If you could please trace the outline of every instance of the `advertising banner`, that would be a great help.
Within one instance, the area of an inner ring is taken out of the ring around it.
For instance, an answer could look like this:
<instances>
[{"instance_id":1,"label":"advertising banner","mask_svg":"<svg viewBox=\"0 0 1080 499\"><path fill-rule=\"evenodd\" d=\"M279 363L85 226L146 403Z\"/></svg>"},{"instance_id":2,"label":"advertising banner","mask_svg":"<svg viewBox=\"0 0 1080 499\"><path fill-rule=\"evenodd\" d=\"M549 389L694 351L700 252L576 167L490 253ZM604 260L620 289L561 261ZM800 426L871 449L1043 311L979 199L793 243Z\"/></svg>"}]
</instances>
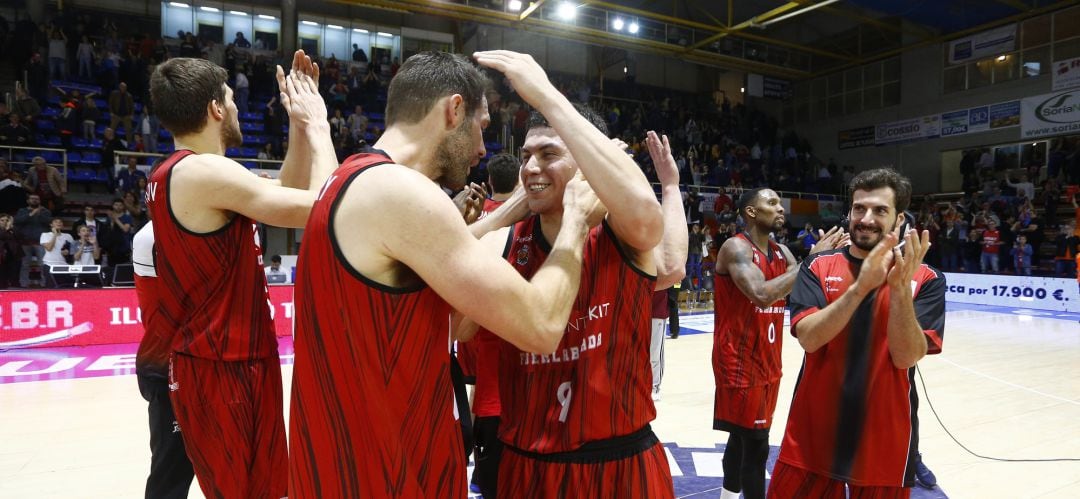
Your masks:
<instances>
[{"instance_id":1,"label":"advertising banner","mask_svg":"<svg viewBox=\"0 0 1080 499\"><path fill-rule=\"evenodd\" d=\"M1052 67L1053 75L1052 91L1057 91L1080 86L1080 57L1055 62Z\"/></svg>"},{"instance_id":2,"label":"advertising banner","mask_svg":"<svg viewBox=\"0 0 1080 499\"><path fill-rule=\"evenodd\" d=\"M996 129L1009 127L1019 125L1020 121L1021 108L1020 101L1010 101L989 106L989 123L990 129Z\"/></svg>"},{"instance_id":3,"label":"advertising banner","mask_svg":"<svg viewBox=\"0 0 1080 499\"><path fill-rule=\"evenodd\" d=\"M101 288L103 289L22 291L0 292L0 351L11 349L42 346L59 347L140 342L143 332L135 288ZM293 332L293 286L271 286L269 289L277 336L289 336Z\"/></svg>"},{"instance_id":4,"label":"advertising banner","mask_svg":"<svg viewBox=\"0 0 1080 499\"><path fill-rule=\"evenodd\" d=\"M1072 279L1002 275L991 275L956 273L946 273L947 290L946 300L952 302L1057 311L1073 311L1080 310L1080 295L1076 281Z\"/></svg>"},{"instance_id":5,"label":"advertising banner","mask_svg":"<svg viewBox=\"0 0 1080 499\"><path fill-rule=\"evenodd\" d=\"M932 115L876 125L875 144L880 145L892 143L924 139L938 136L940 129L940 115Z\"/></svg>"},{"instance_id":6,"label":"advertising banner","mask_svg":"<svg viewBox=\"0 0 1080 499\"><path fill-rule=\"evenodd\" d=\"M1065 91L1047 94L1023 99L1021 114L1021 138L1028 139L1080 132L1080 91L1074 92Z\"/></svg>"},{"instance_id":7,"label":"advertising banner","mask_svg":"<svg viewBox=\"0 0 1080 499\"><path fill-rule=\"evenodd\" d=\"M871 126L857 128L838 131L838 143L841 150L845 149L869 146L875 145L875 127Z\"/></svg>"},{"instance_id":8,"label":"advertising banner","mask_svg":"<svg viewBox=\"0 0 1080 499\"><path fill-rule=\"evenodd\" d=\"M960 135L968 133L969 121L969 110L961 110L942 114L941 119L940 135L943 137L949 136Z\"/></svg>"},{"instance_id":9,"label":"advertising banner","mask_svg":"<svg viewBox=\"0 0 1080 499\"><path fill-rule=\"evenodd\" d=\"M956 64L1011 52L1016 49L1016 24L1014 23L966 37L960 38L949 43L949 64Z\"/></svg>"}]
</instances>

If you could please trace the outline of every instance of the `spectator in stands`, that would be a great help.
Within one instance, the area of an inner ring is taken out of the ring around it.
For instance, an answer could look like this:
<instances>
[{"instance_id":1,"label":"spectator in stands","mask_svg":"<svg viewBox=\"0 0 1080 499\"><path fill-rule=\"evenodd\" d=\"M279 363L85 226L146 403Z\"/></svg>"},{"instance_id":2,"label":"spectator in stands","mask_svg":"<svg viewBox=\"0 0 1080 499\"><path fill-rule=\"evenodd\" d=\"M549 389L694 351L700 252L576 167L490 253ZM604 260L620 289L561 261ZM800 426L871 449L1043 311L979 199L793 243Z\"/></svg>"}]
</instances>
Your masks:
<instances>
[{"instance_id":1,"label":"spectator in stands","mask_svg":"<svg viewBox=\"0 0 1080 499\"><path fill-rule=\"evenodd\" d=\"M352 46L353 50L352 55L352 60L356 62L368 62L368 57L363 49L359 48L358 44L353 43Z\"/></svg>"},{"instance_id":2,"label":"spectator in stands","mask_svg":"<svg viewBox=\"0 0 1080 499\"><path fill-rule=\"evenodd\" d=\"M13 214L26 205L27 193L22 186L21 177L19 174L11 169L6 159L0 157L0 213Z\"/></svg>"},{"instance_id":3,"label":"spectator in stands","mask_svg":"<svg viewBox=\"0 0 1080 499\"><path fill-rule=\"evenodd\" d=\"M47 265L65 265L68 263L67 259L75 242L71 235L63 231L63 220L60 218L53 218L50 223L49 230L41 233L39 237L39 244L44 250L43 263Z\"/></svg>"},{"instance_id":4,"label":"spectator in stands","mask_svg":"<svg viewBox=\"0 0 1080 499\"><path fill-rule=\"evenodd\" d=\"M181 38L181 42L179 48L179 57L200 57L200 51L197 43L194 37L191 33L186 33Z\"/></svg>"},{"instance_id":5,"label":"spectator in stands","mask_svg":"<svg viewBox=\"0 0 1080 499\"><path fill-rule=\"evenodd\" d=\"M994 221L990 219L987 223L987 229L982 232L981 236L982 252L980 258L980 266L982 273L999 273L999 247L1001 246L1000 233L997 229L999 225Z\"/></svg>"},{"instance_id":6,"label":"spectator in stands","mask_svg":"<svg viewBox=\"0 0 1080 499\"><path fill-rule=\"evenodd\" d=\"M363 107L360 105L356 105L353 113L349 116L347 121L350 132L354 140L358 142L363 139L367 131L369 123L369 119L363 112Z\"/></svg>"},{"instance_id":7,"label":"spectator in stands","mask_svg":"<svg viewBox=\"0 0 1080 499\"><path fill-rule=\"evenodd\" d=\"M1016 190L1018 195L1021 195L1028 200L1034 200L1034 184L1028 180L1028 174L1022 174L1019 182L1015 183L1012 182L1010 176L1006 175L1006 184L1010 187Z\"/></svg>"},{"instance_id":8,"label":"spectator in stands","mask_svg":"<svg viewBox=\"0 0 1080 499\"><path fill-rule=\"evenodd\" d=\"M81 122L81 101L75 96L66 96L61 97L60 112L55 121L55 125L61 136L63 148L70 150L72 147L72 139L80 128Z\"/></svg>"},{"instance_id":9,"label":"spectator in stands","mask_svg":"<svg viewBox=\"0 0 1080 499\"><path fill-rule=\"evenodd\" d=\"M136 189L132 189L124 192L122 196L125 211L131 219L131 225L129 232L133 236L147 221L145 207L140 201L141 196L139 196L140 192ZM143 177L140 183L145 188L146 179Z\"/></svg>"},{"instance_id":10,"label":"spectator in stands","mask_svg":"<svg viewBox=\"0 0 1080 499\"><path fill-rule=\"evenodd\" d=\"M41 112L40 104L38 99L31 95L24 88L20 87L16 89L16 101L14 107L14 111L21 115L25 123L31 123Z\"/></svg>"},{"instance_id":11,"label":"spectator in stands","mask_svg":"<svg viewBox=\"0 0 1080 499\"><path fill-rule=\"evenodd\" d=\"M345 117L344 117L340 108L335 108L333 111L333 115L328 119L330 126L332 138L335 142L340 140L349 135L347 121Z\"/></svg>"},{"instance_id":12,"label":"spectator in stands","mask_svg":"<svg viewBox=\"0 0 1080 499\"><path fill-rule=\"evenodd\" d=\"M30 95L38 101L44 101L47 96L49 75L47 67L40 53L34 52L24 69L27 75L27 84Z\"/></svg>"},{"instance_id":13,"label":"spectator in stands","mask_svg":"<svg viewBox=\"0 0 1080 499\"><path fill-rule=\"evenodd\" d=\"M40 197L35 194L30 194L27 198L27 204L16 213L14 220L15 227L23 245L24 255L40 260L44 256L44 251L38 243L41 234L49 230L49 224L52 217L51 211L41 205Z\"/></svg>"},{"instance_id":14,"label":"spectator in stands","mask_svg":"<svg viewBox=\"0 0 1080 499\"><path fill-rule=\"evenodd\" d=\"M238 31L232 44L239 48L251 48L251 44L245 37L243 33Z\"/></svg>"},{"instance_id":15,"label":"spectator in stands","mask_svg":"<svg viewBox=\"0 0 1080 499\"><path fill-rule=\"evenodd\" d=\"M1074 235L1074 226L1072 221L1067 224L1063 224L1055 238L1055 276L1060 277L1072 277L1073 273L1077 270L1074 264L1074 259L1080 252L1080 237Z\"/></svg>"},{"instance_id":16,"label":"spectator in stands","mask_svg":"<svg viewBox=\"0 0 1080 499\"><path fill-rule=\"evenodd\" d=\"M85 205L83 208L83 218L81 218L73 224L73 234L78 236L78 231L83 227L87 228L91 236L97 238L99 235L99 229L104 226L104 222L98 220L94 207L90 205Z\"/></svg>"},{"instance_id":17,"label":"spectator in stands","mask_svg":"<svg viewBox=\"0 0 1080 499\"><path fill-rule=\"evenodd\" d=\"M73 259L73 263L77 265L94 265L100 263L101 254L101 250L97 243L96 237L92 235L86 226L82 226L77 229L78 239L74 242Z\"/></svg>"},{"instance_id":18,"label":"spectator in stands","mask_svg":"<svg viewBox=\"0 0 1080 499\"><path fill-rule=\"evenodd\" d=\"M953 218L945 221L945 226L942 230L938 238L938 244L941 257L942 266L941 270L948 272L954 272L959 270L960 250L960 231Z\"/></svg>"},{"instance_id":19,"label":"spectator in stands","mask_svg":"<svg viewBox=\"0 0 1080 499\"><path fill-rule=\"evenodd\" d=\"M124 124L124 135L126 140L130 141L134 132L132 125L132 119L134 112L134 100L131 94L127 90L127 84L124 82L120 82L117 89L110 94L108 101L110 116L110 123L109 127L115 130L118 123Z\"/></svg>"},{"instance_id":20,"label":"spectator in stands","mask_svg":"<svg viewBox=\"0 0 1080 499\"><path fill-rule=\"evenodd\" d=\"M100 168L105 169L108 173L110 178L114 178L114 173L116 161L114 154L118 151L123 151L127 150L126 144L117 137L114 130L110 127L105 129L102 141L101 158Z\"/></svg>"},{"instance_id":21,"label":"spectator in stands","mask_svg":"<svg viewBox=\"0 0 1080 499\"><path fill-rule=\"evenodd\" d=\"M691 227L691 231L688 238L688 253L686 267L686 278L689 285L689 290L694 291L701 289L703 285L702 264L702 258L705 242L705 234L702 232L701 227L698 223L693 223Z\"/></svg>"},{"instance_id":22,"label":"spectator in stands","mask_svg":"<svg viewBox=\"0 0 1080 499\"><path fill-rule=\"evenodd\" d=\"M282 259L280 255L273 255L271 258L271 265L265 267L264 271L268 281L273 281L270 276L282 276L278 278L283 280L274 282L282 283L287 281L288 275L281 267Z\"/></svg>"},{"instance_id":23,"label":"spectator in stands","mask_svg":"<svg viewBox=\"0 0 1080 499\"><path fill-rule=\"evenodd\" d=\"M82 138L89 142L95 139L95 131L97 120L101 118L101 111L98 107L95 100L91 95L87 95L84 100L81 112L82 124Z\"/></svg>"},{"instance_id":24,"label":"spectator in stands","mask_svg":"<svg viewBox=\"0 0 1080 499\"><path fill-rule=\"evenodd\" d=\"M50 32L50 36L48 50L50 77L55 80L66 80L67 76L67 38L62 29L58 28L53 28Z\"/></svg>"},{"instance_id":25,"label":"spectator in stands","mask_svg":"<svg viewBox=\"0 0 1080 499\"><path fill-rule=\"evenodd\" d=\"M131 216L127 213L122 199L114 199L111 209L108 213L108 223L99 234L98 239L108 257L109 264L113 266L118 264L130 262L131 252L131 241L132 235L131 230L134 222Z\"/></svg>"},{"instance_id":26,"label":"spectator in stands","mask_svg":"<svg viewBox=\"0 0 1080 499\"><path fill-rule=\"evenodd\" d=\"M802 230L797 234L796 239L797 243L800 247L798 248L800 257L804 258L809 255L810 250L817 241L817 235L815 232L811 223L807 222Z\"/></svg>"},{"instance_id":27,"label":"spectator in stands","mask_svg":"<svg viewBox=\"0 0 1080 499\"><path fill-rule=\"evenodd\" d=\"M127 156L127 168L120 171L117 175L117 194L122 194L136 189L137 180L141 178L145 180L147 178L146 173L138 168L138 158L134 156Z\"/></svg>"},{"instance_id":28,"label":"spectator in stands","mask_svg":"<svg viewBox=\"0 0 1080 499\"><path fill-rule=\"evenodd\" d=\"M32 166L24 177L23 186L30 194L36 194L45 205L52 211L63 209L63 198L67 191L66 180L57 168L48 165L43 157L35 156L32 160Z\"/></svg>"},{"instance_id":29,"label":"spectator in stands","mask_svg":"<svg viewBox=\"0 0 1080 499\"><path fill-rule=\"evenodd\" d=\"M274 154L273 150L274 148L272 143L267 142L259 152L256 159L265 160L275 160L279 158Z\"/></svg>"},{"instance_id":30,"label":"spectator in stands","mask_svg":"<svg viewBox=\"0 0 1080 499\"><path fill-rule=\"evenodd\" d=\"M19 276L23 255L24 255L19 234L15 231L14 219L10 214L4 213L0 215L0 290L19 286Z\"/></svg>"},{"instance_id":31,"label":"spectator in stands","mask_svg":"<svg viewBox=\"0 0 1080 499\"><path fill-rule=\"evenodd\" d=\"M960 252L963 259L963 271L969 273L980 273L980 259L982 252L982 243L979 231L972 230L967 233L967 239L961 243L961 247Z\"/></svg>"},{"instance_id":32,"label":"spectator in stands","mask_svg":"<svg viewBox=\"0 0 1080 499\"><path fill-rule=\"evenodd\" d=\"M14 112L9 115L9 121L6 127L0 128L0 144L8 146L26 147L32 145L30 130L23 123L19 113Z\"/></svg>"},{"instance_id":33,"label":"spectator in stands","mask_svg":"<svg viewBox=\"0 0 1080 499\"><path fill-rule=\"evenodd\" d=\"M78 65L78 79L85 81L92 81L94 74L93 67L94 53L94 49L93 45L90 41L88 36L83 35L76 51L76 57Z\"/></svg>"},{"instance_id":34,"label":"spectator in stands","mask_svg":"<svg viewBox=\"0 0 1080 499\"><path fill-rule=\"evenodd\" d=\"M253 50L266 50L267 47L265 42L262 37L256 35L254 41Z\"/></svg>"},{"instance_id":35,"label":"spectator in stands","mask_svg":"<svg viewBox=\"0 0 1080 499\"><path fill-rule=\"evenodd\" d=\"M243 69L236 71L234 87L233 85L234 100L241 115L247 114L249 110L249 102L250 83ZM239 32L237 37L243 37Z\"/></svg>"},{"instance_id":36,"label":"spectator in stands","mask_svg":"<svg viewBox=\"0 0 1080 499\"><path fill-rule=\"evenodd\" d=\"M1011 252L1013 257L1016 274L1030 276L1032 275L1032 269L1031 256L1033 251L1031 245L1027 243L1027 238L1023 235L1019 235Z\"/></svg>"}]
</instances>

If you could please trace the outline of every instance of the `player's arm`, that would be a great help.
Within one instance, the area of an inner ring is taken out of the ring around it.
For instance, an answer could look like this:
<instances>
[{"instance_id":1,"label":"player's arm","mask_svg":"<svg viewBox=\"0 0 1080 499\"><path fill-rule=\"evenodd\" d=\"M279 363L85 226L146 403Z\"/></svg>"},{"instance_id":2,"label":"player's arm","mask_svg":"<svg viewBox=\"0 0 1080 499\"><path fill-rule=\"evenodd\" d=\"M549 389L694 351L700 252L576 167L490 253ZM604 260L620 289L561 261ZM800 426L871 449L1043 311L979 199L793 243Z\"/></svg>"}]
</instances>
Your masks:
<instances>
[{"instance_id":1,"label":"player's arm","mask_svg":"<svg viewBox=\"0 0 1080 499\"><path fill-rule=\"evenodd\" d=\"M316 196L316 192L279 186L260 178L235 161L221 156L205 154L188 158L173 172L174 210L182 210L184 206L190 206L197 201L202 207L239 213L263 223L281 227L302 228L305 224ZM178 217L184 218L184 213L177 212Z\"/></svg>"},{"instance_id":2,"label":"player's arm","mask_svg":"<svg viewBox=\"0 0 1080 499\"><path fill-rule=\"evenodd\" d=\"M922 326L917 319L914 304L912 282L930 246L928 231L923 231L921 238L916 230L910 230L905 236L905 249L893 251L894 263L888 275L890 294L887 337L890 356L895 367L899 369L906 369L915 365L928 351L927 337Z\"/></svg>"},{"instance_id":3,"label":"player's arm","mask_svg":"<svg viewBox=\"0 0 1080 499\"><path fill-rule=\"evenodd\" d=\"M544 71L529 55L503 50L476 52L474 56L480 65L498 70L507 76L520 96L542 113L565 143L600 200L609 211L608 222L621 243L641 252L651 251L660 241L664 230L660 204L640 167L622 150L578 112L569 101L550 82Z\"/></svg>"},{"instance_id":4,"label":"player's arm","mask_svg":"<svg viewBox=\"0 0 1080 499\"><path fill-rule=\"evenodd\" d=\"M896 233L890 233L872 250L863 263L856 281L844 291L839 298L831 303L826 303L819 279L809 265L813 260L808 258L800 268L800 276L792 292L792 332L798 339L800 344L806 352L813 353L834 339L850 321L855 311L868 295L884 283L888 270L892 263L892 248L897 244Z\"/></svg>"},{"instance_id":5,"label":"player's arm","mask_svg":"<svg viewBox=\"0 0 1080 499\"><path fill-rule=\"evenodd\" d=\"M599 204L594 195L581 190L582 183L572 182L567 187L562 227L545 262L528 282L504 260L489 253L469 231L451 201L433 184L409 170L366 174L365 200L352 195L341 202L337 217L345 220L389 204L400 208L391 216L375 217L371 232L382 240L373 243L387 259L405 264L458 311L473 319L481 326L494 332L524 351L549 353L556 348L566 327L568 317L579 286L584 240L587 231L586 214Z\"/></svg>"},{"instance_id":6,"label":"player's arm","mask_svg":"<svg viewBox=\"0 0 1080 499\"><path fill-rule=\"evenodd\" d=\"M766 281L764 274L753 262L753 250L748 242L738 237L729 239L722 245L717 261L717 273L730 275L733 281L743 294L757 306L761 308L768 307L791 292L799 267L794 262L794 258L786 248L781 246L788 263L787 270L781 275Z\"/></svg>"},{"instance_id":7,"label":"player's arm","mask_svg":"<svg viewBox=\"0 0 1080 499\"><path fill-rule=\"evenodd\" d=\"M467 342L474 338L480 327L476 322L463 314L455 310L452 315L451 322L451 335L454 340L461 342ZM507 245L507 241L511 227L502 227L484 234L480 239L480 243L486 253L502 257L502 253ZM491 217L496 212L492 212L486 219Z\"/></svg>"},{"instance_id":8,"label":"player's arm","mask_svg":"<svg viewBox=\"0 0 1080 499\"><path fill-rule=\"evenodd\" d=\"M318 91L319 68L301 49L294 54L291 73L286 77L281 66L277 66L276 73L282 104L289 116L289 148L278 177L282 186L308 190L317 192L338 165L336 154L332 141L325 103ZM269 131L276 134L281 131Z\"/></svg>"},{"instance_id":9,"label":"player's arm","mask_svg":"<svg viewBox=\"0 0 1080 499\"><path fill-rule=\"evenodd\" d=\"M499 231L499 229L508 227L525 218L529 213L526 194L523 187L519 185L504 203L485 217L469 225L469 230L476 238L483 238L494 231L503 234L505 240L505 231Z\"/></svg>"},{"instance_id":10,"label":"player's arm","mask_svg":"<svg viewBox=\"0 0 1080 499\"><path fill-rule=\"evenodd\" d=\"M685 277L688 248L688 235L686 218L682 202L682 194L679 188L678 168L671 154L670 146L667 135L660 137L653 131L649 131L645 139L661 185L661 207L664 228L661 242L652 250L657 269L657 279L654 290L666 289L681 281Z\"/></svg>"}]
</instances>

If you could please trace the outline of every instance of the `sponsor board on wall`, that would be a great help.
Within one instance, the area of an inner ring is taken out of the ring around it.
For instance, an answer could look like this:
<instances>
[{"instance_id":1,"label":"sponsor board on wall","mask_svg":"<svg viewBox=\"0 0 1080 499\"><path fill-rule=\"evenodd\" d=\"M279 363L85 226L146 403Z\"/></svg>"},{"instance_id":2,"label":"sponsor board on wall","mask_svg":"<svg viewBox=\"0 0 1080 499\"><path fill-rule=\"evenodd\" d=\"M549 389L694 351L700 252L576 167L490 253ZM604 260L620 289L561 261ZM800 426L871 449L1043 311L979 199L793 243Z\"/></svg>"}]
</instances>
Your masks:
<instances>
[{"instance_id":1,"label":"sponsor board on wall","mask_svg":"<svg viewBox=\"0 0 1080 499\"><path fill-rule=\"evenodd\" d=\"M1080 309L1080 295L1076 281L1072 279L1020 276L955 273L946 273L947 292L946 300L952 302L1058 311L1075 311Z\"/></svg>"},{"instance_id":2,"label":"sponsor board on wall","mask_svg":"<svg viewBox=\"0 0 1080 499\"><path fill-rule=\"evenodd\" d=\"M992 104L987 106L978 106L962 110L951 111L941 114L940 137L954 136L1016 126L1020 125L1021 111L1021 101L1017 100Z\"/></svg>"},{"instance_id":3,"label":"sponsor board on wall","mask_svg":"<svg viewBox=\"0 0 1080 499\"><path fill-rule=\"evenodd\" d=\"M1016 23L1004 26L954 40L949 43L949 63L954 64L981 59L1013 51L1016 47Z\"/></svg>"},{"instance_id":4,"label":"sponsor board on wall","mask_svg":"<svg viewBox=\"0 0 1080 499\"><path fill-rule=\"evenodd\" d=\"M942 114L941 118L940 135L942 137L960 135L968 133L969 123L969 110L962 110Z\"/></svg>"},{"instance_id":5,"label":"sponsor board on wall","mask_svg":"<svg viewBox=\"0 0 1080 499\"><path fill-rule=\"evenodd\" d=\"M1008 101L1010 102L999 103L989 106L989 129L995 129L1004 128L1019 125L1020 123L1021 106L1020 101Z\"/></svg>"},{"instance_id":6,"label":"sponsor board on wall","mask_svg":"<svg viewBox=\"0 0 1080 499\"><path fill-rule=\"evenodd\" d=\"M1080 88L1075 90L1050 93L1023 99L1021 113L1021 138L1028 139L1080 132Z\"/></svg>"},{"instance_id":7,"label":"sponsor board on wall","mask_svg":"<svg viewBox=\"0 0 1080 499\"><path fill-rule=\"evenodd\" d=\"M875 126L866 126L857 128L842 130L838 132L838 143L841 150L845 149L869 146L875 145Z\"/></svg>"},{"instance_id":8,"label":"sponsor board on wall","mask_svg":"<svg viewBox=\"0 0 1080 499\"><path fill-rule=\"evenodd\" d=\"M875 131L875 144L880 145L931 138L939 136L940 126L940 115L932 115L881 124L877 125Z\"/></svg>"},{"instance_id":9,"label":"sponsor board on wall","mask_svg":"<svg viewBox=\"0 0 1080 499\"><path fill-rule=\"evenodd\" d=\"M1052 67L1053 77L1052 91L1057 91L1075 87L1080 87L1080 57L1054 62Z\"/></svg>"},{"instance_id":10,"label":"sponsor board on wall","mask_svg":"<svg viewBox=\"0 0 1080 499\"><path fill-rule=\"evenodd\" d=\"M144 334L135 288L103 288L105 289L28 291L4 293L4 300L0 301L0 350L48 346L77 346L139 342ZM287 336L292 334L293 286L271 286L269 289L277 336Z\"/></svg>"}]
</instances>

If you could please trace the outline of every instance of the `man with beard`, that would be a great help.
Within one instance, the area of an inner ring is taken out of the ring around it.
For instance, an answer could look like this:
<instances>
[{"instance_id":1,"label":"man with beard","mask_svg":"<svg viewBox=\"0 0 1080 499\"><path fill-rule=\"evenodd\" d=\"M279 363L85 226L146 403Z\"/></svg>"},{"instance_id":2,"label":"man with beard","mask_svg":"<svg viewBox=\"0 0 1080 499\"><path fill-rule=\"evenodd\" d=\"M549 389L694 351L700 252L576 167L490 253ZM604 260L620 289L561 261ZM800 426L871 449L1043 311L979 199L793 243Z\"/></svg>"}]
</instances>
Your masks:
<instances>
[{"instance_id":1,"label":"man with beard","mask_svg":"<svg viewBox=\"0 0 1080 499\"><path fill-rule=\"evenodd\" d=\"M259 178L238 163L223 156L225 149L242 144L236 109L225 70L203 59L173 58L157 67L151 79L151 99L161 124L175 136L176 150L153 169L146 190L147 204L154 223L159 334L167 336L168 349L147 357L147 369L170 374L167 382L158 379L150 390L168 391L185 445L204 494L208 497L281 497L287 495L287 464L279 356L255 221L283 227L303 227L319 188L336 165L323 101L317 90L318 69L302 51L296 51L288 78L280 67L276 68L280 97L291 118L290 137L292 145L277 180Z\"/></svg>"},{"instance_id":2,"label":"man with beard","mask_svg":"<svg viewBox=\"0 0 1080 499\"><path fill-rule=\"evenodd\" d=\"M783 229L786 219L780 197L770 188L756 188L744 192L737 201L737 210L746 223L747 231L726 240L720 248L715 267L715 284L714 337L712 359L716 390L714 402L714 429L729 432L723 461L724 483L721 499L737 499L741 491L747 499L765 498L765 468L769 450L768 436L777 399L781 373L782 333L785 309L784 299L794 286L799 267L791 251L770 239L770 233ZM811 255L846 244L844 231L834 226L827 234L819 234L817 243L809 249Z\"/></svg>"},{"instance_id":3,"label":"man with beard","mask_svg":"<svg viewBox=\"0 0 1080 499\"><path fill-rule=\"evenodd\" d=\"M440 52L421 52L406 60L388 87L385 132L370 153L354 154L330 176L315 202L298 261L295 359L290 414L290 498L334 497L463 497L467 493L465 456L459 422L451 386L447 319L452 307L528 352L552 352L562 336L580 280L583 242L591 214L602 209L586 183L577 180L568 189L562 226L546 264L527 282L508 263L486 252L476 238L491 228L507 225L524 215L524 195L514 196L499 209L469 226L440 187L462 190L469 171L485 153L482 130L489 120L485 95L489 83L477 67L461 56ZM549 112L564 112L556 101L545 102L533 88L547 81L542 73L518 84L518 94Z\"/></svg>"},{"instance_id":4,"label":"man with beard","mask_svg":"<svg viewBox=\"0 0 1080 499\"><path fill-rule=\"evenodd\" d=\"M926 353L940 353L944 331L945 277L922 262L929 247L929 232L901 231L912 189L909 180L889 168L864 171L851 180L850 246L811 256L802 264L790 298L791 331L806 352L803 365L791 405L785 435L769 488L769 497L862 497L907 498L915 482L918 441L917 396L913 382L914 366Z\"/></svg>"},{"instance_id":5,"label":"man with beard","mask_svg":"<svg viewBox=\"0 0 1080 499\"><path fill-rule=\"evenodd\" d=\"M533 216L507 230L494 233L484 239L491 252L500 253L525 277L534 275L541 264L557 256L550 248L555 235L568 222L563 196L572 194L569 183L580 169L608 211L604 224L591 230L584 245L585 262L581 270L581 285L569 322L562 323L566 333L559 343L541 351L502 342L499 355L500 439L504 445L499 468L498 497L673 497L673 483L664 450L648 424L655 418L650 357L650 306L654 289L665 289L680 278L686 257L686 220L670 223L641 169L624 150L606 137L606 122L590 108L572 104L551 85L543 71L530 56L507 51L487 51L474 54L480 64L503 72L523 98L539 110L529 117L520 175ZM668 228L682 235L681 241L666 249L661 243ZM661 140L650 131L651 152ZM502 330L480 324L497 335Z\"/></svg>"}]
</instances>

